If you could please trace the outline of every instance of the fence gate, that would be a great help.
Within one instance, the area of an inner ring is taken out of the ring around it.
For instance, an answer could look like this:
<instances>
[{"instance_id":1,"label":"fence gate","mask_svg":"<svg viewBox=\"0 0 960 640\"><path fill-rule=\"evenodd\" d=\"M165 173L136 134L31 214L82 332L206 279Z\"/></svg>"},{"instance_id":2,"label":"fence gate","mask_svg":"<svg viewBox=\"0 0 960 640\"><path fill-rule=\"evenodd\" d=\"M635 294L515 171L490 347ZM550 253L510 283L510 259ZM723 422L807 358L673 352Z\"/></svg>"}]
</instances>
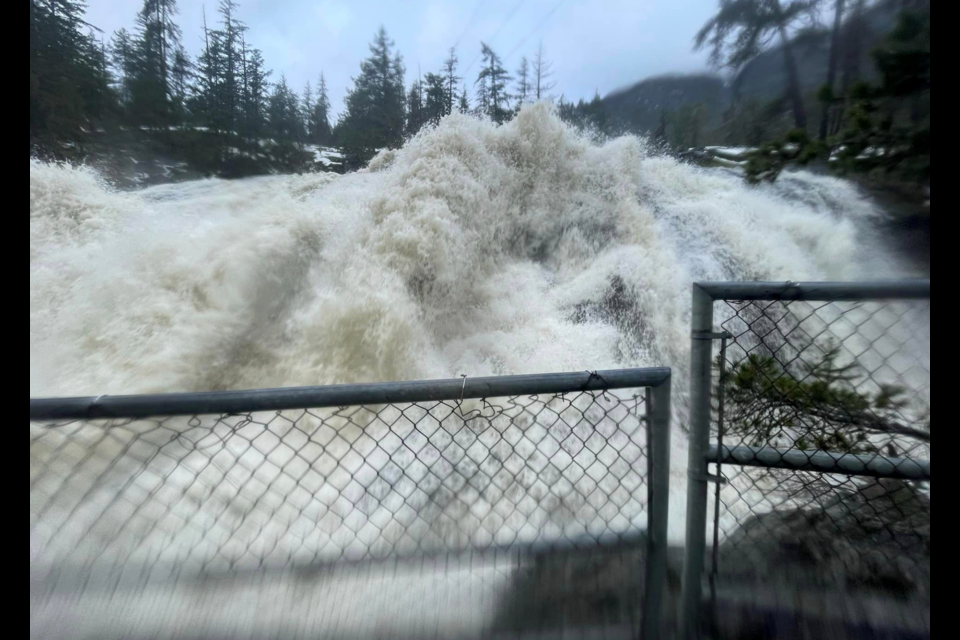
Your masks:
<instances>
[{"instance_id":1,"label":"fence gate","mask_svg":"<svg viewBox=\"0 0 960 640\"><path fill-rule=\"evenodd\" d=\"M670 370L644 369L231 392L31 400L31 634L37 637L369 637L492 636L575 628L604 631L614 637L658 636L666 560L669 454Z\"/></svg>"},{"instance_id":2,"label":"fence gate","mask_svg":"<svg viewBox=\"0 0 960 640\"><path fill-rule=\"evenodd\" d=\"M693 637L706 628L721 637L747 634L750 615L761 617L766 633L774 633L778 612L789 616L785 624L793 628L802 617L818 620L820 634L834 619L838 624L903 630L911 634L929 632L930 523L930 285L928 280L902 283L705 283L694 286L691 387L691 427L683 613L684 636Z\"/></svg>"}]
</instances>

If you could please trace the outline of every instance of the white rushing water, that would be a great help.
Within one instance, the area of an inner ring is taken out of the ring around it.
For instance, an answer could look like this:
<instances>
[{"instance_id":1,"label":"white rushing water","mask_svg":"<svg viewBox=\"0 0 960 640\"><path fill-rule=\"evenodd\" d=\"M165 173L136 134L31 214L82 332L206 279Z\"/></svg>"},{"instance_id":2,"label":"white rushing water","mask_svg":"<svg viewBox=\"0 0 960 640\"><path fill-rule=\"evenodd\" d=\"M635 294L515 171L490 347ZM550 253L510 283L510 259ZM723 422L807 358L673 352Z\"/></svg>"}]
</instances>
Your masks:
<instances>
[{"instance_id":1,"label":"white rushing water","mask_svg":"<svg viewBox=\"0 0 960 640\"><path fill-rule=\"evenodd\" d=\"M112 192L90 171L31 162L30 171L30 389L32 397L208 390L668 365L673 367L678 422L682 427L689 338L689 285L696 280L852 279L901 275L901 268L872 241L867 228L878 212L846 181L802 172L787 174L776 184L750 188L735 174L700 169L650 154L641 139L619 138L598 146L573 132L545 105L536 105L502 128L457 114L356 174L267 177L235 181L210 180L161 186L133 193ZM673 536L681 535L683 431L675 428Z\"/></svg>"},{"instance_id":2,"label":"white rushing water","mask_svg":"<svg viewBox=\"0 0 960 640\"><path fill-rule=\"evenodd\" d=\"M806 172L787 173L774 185L749 187L735 173L697 168L651 154L641 139L621 138L598 145L572 131L545 105L535 105L502 127L455 114L399 149L376 157L368 170L343 176L329 174L189 182L122 194L107 188L93 171L30 162L30 397L231 389L667 365L674 367L674 428L671 539L682 539L685 448L683 427L689 342L690 284L697 280L845 280L910 275L878 245L870 230L878 212L849 182ZM52 534L31 524L32 561ZM184 477L164 475L169 482L191 486L195 471L186 468ZM75 463L85 455L62 447L42 463L70 454ZM211 483L247 482L223 472ZM97 496L81 496L97 508ZM62 486L47 486L48 498Z\"/></svg>"},{"instance_id":3,"label":"white rushing water","mask_svg":"<svg viewBox=\"0 0 960 640\"><path fill-rule=\"evenodd\" d=\"M685 365L690 283L698 279L852 279L896 274L897 268L885 259L866 265L877 253L857 227L876 212L848 182L799 172L772 186L750 188L733 175L699 169L649 154L641 140L623 137L598 147L572 133L544 105L527 109L514 121L502 127L456 115L397 150L375 160L370 170L340 177L328 174L171 184L133 193L111 193L92 172L30 162L31 396L181 391L566 370L641 365ZM613 311L607 304L617 278L623 305Z\"/></svg>"}]
</instances>

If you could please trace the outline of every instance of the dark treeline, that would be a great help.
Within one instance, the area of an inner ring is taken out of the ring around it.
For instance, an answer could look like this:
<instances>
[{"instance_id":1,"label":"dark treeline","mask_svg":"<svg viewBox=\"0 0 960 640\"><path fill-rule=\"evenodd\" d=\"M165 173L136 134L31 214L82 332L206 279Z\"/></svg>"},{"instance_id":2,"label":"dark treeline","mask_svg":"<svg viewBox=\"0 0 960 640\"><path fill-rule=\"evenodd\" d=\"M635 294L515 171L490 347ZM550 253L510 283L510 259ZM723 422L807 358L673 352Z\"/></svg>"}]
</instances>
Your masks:
<instances>
[{"instance_id":1,"label":"dark treeline","mask_svg":"<svg viewBox=\"0 0 960 640\"><path fill-rule=\"evenodd\" d=\"M746 168L749 180L774 180L786 164L822 161L843 172L849 171L929 187L930 171L930 0L720 0L718 12L696 35L695 45L709 49L713 63L732 72L732 98L715 133L719 142L759 147ZM779 64L784 90L765 102L743 94L743 84L758 75L758 68L774 74ZM695 134L703 123L688 117L682 128ZM803 63L807 59L823 60L821 67Z\"/></svg>"},{"instance_id":2,"label":"dark treeline","mask_svg":"<svg viewBox=\"0 0 960 640\"><path fill-rule=\"evenodd\" d=\"M345 109L336 119L332 112L326 80L321 70L315 85L308 83L299 94L282 75L269 69L261 51L249 44L249 27L241 21L237 2L221 0L214 15L203 13L202 48L193 60L183 44L176 0L144 0L132 31L122 29L109 36L84 20L85 4L78 0L30 0L30 155L73 160L111 135L146 136L162 144L162 150L183 159L201 171L226 175L246 175L271 171L296 171L317 168L311 146L339 148L348 169L362 166L380 149L397 147L424 127L455 111L482 115L501 123L513 116L524 103L550 97L552 69L540 46L532 64L522 59L517 90L496 51L481 42L481 68L471 84L458 74L459 58L452 47L441 68L418 75L408 88L404 82L409 70L383 27L379 29L345 99ZM474 106L467 87L472 84Z\"/></svg>"},{"instance_id":3,"label":"dark treeline","mask_svg":"<svg viewBox=\"0 0 960 640\"><path fill-rule=\"evenodd\" d=\"M30 0L30 155L73 158L107 134L146 136L202 172L232 175L317 169L312 147L337 147L347 168L363 167L380 149L393 148L454 110L484 116L500 124L512 118L524 104L554 98L553 69L540 45L532 58L523 57L512 74L494 49L481 41L476 77L466 78L453 47L438 70L409 69L384 28L379 29L345 99L345 111L334 117L323 72L299 92L268 66L232 0L221 0L214 14L204 13L201 50L193 60L183 45L176 0L144 0L131 33L123 29L109 36L84 20L84 4L78 0ZM832 158L836 168L890 174L929 184L930 96L930 0L719 0L718 11L695 37L695 47L708 49L713 64L729 73L727 86L710 76L651 79L622 92L574 102L556 98L558 115L578 128L600 134L643 133L667 149L681 150L708 144L760 146L747 169L751 179L774 179L786 163Z\"/></svg>"},{"instance_id":4,"label":"dark treeline","mask_svg":"<svg viewBox=\"0 0 960 640\"><path fill-rule=\"evenodd\" d=\"M200 54L193 61L183 45L176 0L144 0L132 33L123 28L109 38L84 20L84 4L75 0L31 0L30 123L31 153L64 158L79 154L102 133L119 130L146 132L176 148L194 166L207 171L240 175L270 169L304 168L313 157L303 149L306 144L326 145L332 143L331 110L325 79L320 72L315 94L308 84L301 98L281 77L272 82L261 51L247 44L247 27L237 16L238 5L231 0L221 0L215 16L203 15L203 42Z\"/></svg>"}]
</instances>

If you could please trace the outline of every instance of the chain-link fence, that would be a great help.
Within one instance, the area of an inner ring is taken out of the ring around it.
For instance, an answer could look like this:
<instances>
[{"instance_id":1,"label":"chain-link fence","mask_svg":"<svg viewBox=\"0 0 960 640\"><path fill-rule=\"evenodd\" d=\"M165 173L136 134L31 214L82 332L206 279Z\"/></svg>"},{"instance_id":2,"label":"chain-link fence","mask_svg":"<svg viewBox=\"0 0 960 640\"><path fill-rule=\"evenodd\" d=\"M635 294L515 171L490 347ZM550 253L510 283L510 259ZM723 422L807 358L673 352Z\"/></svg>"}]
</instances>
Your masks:
<instances>
[{"instance_id":1,"label":"chain-link fence","mask_svg":"<svg viewBox=\"0 0 960 640\"><path fill-rule=\"evenodd\" d=\"M340 630L349 635L445 635L438 621L432 631L424 619L453 615L455 635L579 624L637 630L641 619L652 634L658 626L665 559L669 441L669 369L648 369L231 393L31 400L31 593L37 620L52 620L43 630L94 622L92 633L104 633L93 602L77 595L105 590L127 596L128 617L142 617L142 598L128 596L152 584L151 608L180 616L192 603L168 597L158 606L156 588L240 575L297 574L354 560L369 567L406 560L433 567L432 579L397 578L392 588L414 598L407 610L435 601L437 610L420 613L415 627L401 628L404 612L393 612L397 628L376 630L362 626L382 613L370 610ZM560 596L545 574L590 565L596 575L621 565L620 578ZM358 582L310 608L338 611L348 602L376 599ZM535 586L565 614L530 613L543 602L516 607L528 595L507 597L503 594ZM470 602L444 605L440 602L452 586L475 594ZM304 634L331 634L331 628L302 622ZM599 547L627 549L597 561ZM78 612L72 619L61 614L65 597ZM616 607L596 605L615 592ZM587 549L593 560L576 559L576 549ZM550 560L562 548L571 560ZM229 597L217 609L236 604Z\"/></svg>"},{"instance_id":2,"label":"chain-link fence","mask_svg":"<svg viewBox=\"0 0 960 640\"><path fill-rule=\"evenodd\" d=\"M837 283L700 285L701 324L694 332L695 356L702 359L700 392L708 397L699 423L697 461L692 457L694 508L708 511L704 520L708 550L703 547L703 529L694 532L701 540L690 553L706 553L706 574L716 616L716 600L743 599L746 585L764 582L768 593L778 581L788 584L795 601L801 593L882 594L928 604L930 571L930 407L929 282L847 285ZM685 607L698 607L701 569L689 555Z\"/></svg>"}]
</instances>

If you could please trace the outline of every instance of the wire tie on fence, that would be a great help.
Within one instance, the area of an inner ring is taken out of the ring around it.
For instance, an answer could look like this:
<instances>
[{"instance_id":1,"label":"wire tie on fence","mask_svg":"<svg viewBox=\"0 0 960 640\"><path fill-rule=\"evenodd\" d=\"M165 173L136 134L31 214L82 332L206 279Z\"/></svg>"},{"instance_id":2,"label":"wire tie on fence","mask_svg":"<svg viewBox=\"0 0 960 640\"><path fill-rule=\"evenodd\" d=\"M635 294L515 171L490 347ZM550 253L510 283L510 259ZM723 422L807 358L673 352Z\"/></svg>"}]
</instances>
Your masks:
<instances>
[{"instance_id":1,"label":"wire tie on fence","mask_svg":"<svg viewBox=\"0 0 960 640\"><path fill-rule=\"evenodd\" d=\"M609 399L606 395L607 389L608 391L609 384L596 370L592 371L586 370L589 376L583 387L583 391L587 392L587 387L592 379L596 379L601 381L605 386L601 391L603 399L609 401Z\"/></svg>"},{"instance_id":2,"label":"wire tie on fence","mask_svg":"<svg viewBox=\"0 0 960 640\"><path fill-rule=\"evenodd\" d=\"M462 384L460 398L459 402L461 403L463 402L463 398L465 387L465 383L467 378L467 374L461 374L461 377L463 381Z\"/></svg>"}]
</instances>

